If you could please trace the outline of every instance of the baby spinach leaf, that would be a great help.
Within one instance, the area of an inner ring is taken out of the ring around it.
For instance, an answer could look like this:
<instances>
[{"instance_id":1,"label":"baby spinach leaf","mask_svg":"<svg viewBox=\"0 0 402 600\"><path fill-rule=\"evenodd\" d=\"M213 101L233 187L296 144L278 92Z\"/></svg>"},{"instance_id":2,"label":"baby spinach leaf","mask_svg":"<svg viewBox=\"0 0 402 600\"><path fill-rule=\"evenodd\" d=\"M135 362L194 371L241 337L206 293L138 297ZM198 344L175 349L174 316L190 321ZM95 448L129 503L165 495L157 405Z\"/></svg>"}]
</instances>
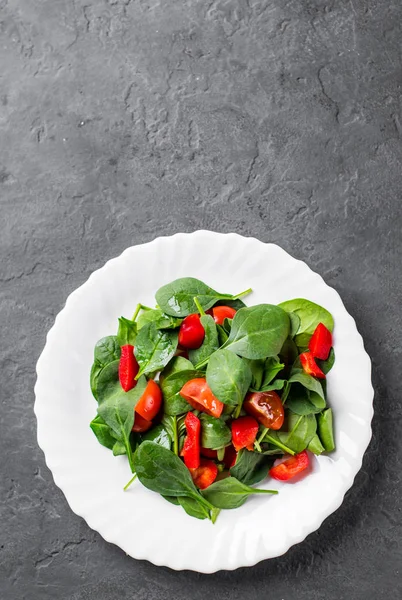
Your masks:
<instances>
[{"instance_id":1,"label":"baby spinach leaf","mask_svg":"<svg viewBox=\"0 0 402 600\"><path fill-rule=\"evenodd\" d=\"M232 406L236 406L242 403L249 387L251 382L252 376L251 370L244 360L228 350L222 349L217 351L210 357L206 373L207 382L213 393L219 400L225 404Z\"/></svg>"},{"instance_id":2,"label":"baby spinach leaf","mask_svg":"<svg viewBox=\"0 0 402 600\"><path fill-rule=\"evenodd\" d=\"M300 327L301 321L300 317L294 312L288 312L290 321L290 337L293 338L297 333Z\"/></svg>"},{"instance_id":3,"label":"baby spinach leaf","mask_svg":"<svg viewBox=\"0 0 402 600\"><path fill-rule=\"evenodd\" d=\"M123 442L119 440L115 440L115 443L113 447L113 454L114 456L118 456L127 454L127 450L124 442Z\"/></svg>"},{"instance_id":4,"label":"baby spinach leaf","mask_svg":"<svg viewBox=\"0 0 402 600\"><path fill-rule=\"evenodd\" d=\"M98 413L116 436L118 440L124 443L131 467L132 469L132 454L130 442L130 436L134 421L134 410L137 403L144 391L147 384L146 377L141 377L136 386L128 392L124 392L118 380L113 388L109 386L107 395L103 398L98 407Z\"/></svg>"},{"instance_id":5,"label":"baby spinach leaf","mask_svg":"<svg viewBox=\"0 0 402 600\"><path fill-rule=\"evenodd\" d=\"M182 371L188 371L194 369L193 363L187 359L181 356L174 356L166 366L161 372L159 378L160 383L164 379L175 373Z\"/></svg>"},{"instance_id":6,"label":"baby spinach leaf","mask_svg":"<svg viewBox=\"0 0 402 600\"><path fill-rule=\"evenodd\" d=\"M198 349L190 350L188 352L191 362L195 365L207 359L215 351L219 348L219 343L217 327L213 318L209 315L204 315L199 319L204 328L205 332L205 337L203 343Z\"/></svg>"},{"instance_id":7,"label":"baby spinach leaf","mask_svg":"<svg viewBox=\"0 0 402 600\"><path fill-rule=\"evenodd\" d=\"M291 376L289 379L289 383L293 383L295 382L299 383L309 390L314 392L324 400L324 407L325 405L325 396L321 384L318 380L301 370L297 369L292 369Z\"/></svg>"},{"instance_id":8,"label":"baby spinach leaf","mask_svg":"<svg viewBox=\"0 0 402 600\"><path fill-rule=\"evenodd\" d=\"M256 305L257 306L243 308L237 311L233 319L231 331L228 339L224 346L224 348L243 357L251 359L259 359L277 355L281 349L289 332L289 318L286 312L277 306L266 304Z\"/></svg>"},{"instance_id":9,"label":"baby spinach leaf","mask_svg":"<svg viewBox=\"0 0 402 600\"><path fill-rule=\"evenodd\" d=\"M235 465L230 470L230 474L245 485L253 485L260 482L267 477L269 469L272 465L275 459L268 455L256 452L251 452L245 449L241 449L238 453ZM274 453L278 453L276 449Z\"/></svg>"},{"instance_id":10,"label":"baby spinach leaf","mask_svg":"<svg viewBox=\"0 0 402 600\"><path fill-rule=\"evenodd\" d=\"M331 370L335 362L335 355L334 348L331 348L328 358L326 360L322 360L316 359L316 361L321 370L326 374Z\"/></svg>"},{"instance_id":11,"label":"baby spinach leaf","mask_svg":"<svg viewBox=\"0 0 402 600\"><path fill-rule=\"evenodd\" d=\"M222 419L213 417L204 413L199 415L201 423L201 446L205 448L216 449L221 448L227 445L231 442L231 432L229 428Z\"/></svg>"},{"instance_id":12,"label":"baby spinach leaf","mask_svg":"<svg viewBox=\"0 0 402 600\"><path fill-rule=\"evenodd\" d=\"M123 346L128 344L134 346L137 334L137 324L130 320L123 317L118 318L119 326L117 336L117 341L120 346Z\"/></svg>"},{"instance_id":13,"label":"baby spinach leaf","mask_svg":"<svg viewBox=\"0 0 402 600\"><path fill-rule=\"evenodd\" d=\"M263 389L270 385L275 378L283 369L285 365L279 361L278 357L271 357L266 359L264 367L263 380L262 378L261 388Z\"/></svg>"},{"instance_id":14,"label":"baby spinach leaf","mask_svg":"<svg viewBox=\"0 0 402 600\"><path fill-rule=\"evenodd\" d=\"M141 483L150 490L157 492L165 496L187 496L199 499L200 496L194 484L189 471L179 457L169 450L151 441L145 441L137 449L134 456L134 468Z\"/></svg>"},{"instance_id":15,"label":"baby spinach leaf","mask_svg":"<svg viewBox=\"0 0 402 600\"><path fill-rule=\"evenodd\" d=\"M183 508L188 515L196 518L201 520L210 518L210 514L208 509L197 499L184 496L178 497L178 502Z\"/></svg>"},{"instance_id":16,"label":"baby spinach leaf","mask_svg":"<svg viewBox=\"0 0 402 600\"><path fill-rule=\"evenodd\" d=\"M224 299L236 299L236 296L229 294L222 294L217 292L198 279L185 276L159 288L155 295L157 303L161 310L167 314L176 317L184 317L190 314L198 312L198 309L194 301L194 297L197 297L201 306L205 311L210 308L217 302Z\"/></svg>"},{"instance_id":17,"label":"baby spinach leaf","mask_svg":"<svg viewBox=\"0 0 402 600\"><path fill-rule=\"evenodd\" d=\"M264 373L265 363L265 359L257 359L255 360L243 358L243 361L248 365L250 369L252 374L252 378L250 386L252 390L259 391L261 387Z\"/></svg>"},{"instance_id":18,"label":"baby spinach leaf","mask_svg":"<svg viewBox=\"0 0 402 600\"><path fill-rule=\"evenodd\" d=\"M94 360L90 374L90 385L93 396L97 399L97 385L99 374L106 365L120 358L121 350L120 345L118 344L116 336L107 336L98 341L94 350Z\"/></svg>"},{"instance_id":19,"label":"baby spinach leaf","mask_svg":"<svg viewBox=\"0 0 402 600\"><path fill-rule=\"evenodd\" d=\"M119 381L119 360L115 360L104 367L98 376L96 391L97 395L98 403L101 403L115 388L117 383L121 388Z\"/></svg>"},{"instance_id":20,"label":"baby spinach leaf","mask_svg":"<svg viewBox=\"0 0 402 600\"><path fill-rule=\"evenodd\" d=\"M225 318L223 322L223 328L228 335L230 334L232 323L233 319Z\"/></svg>"},{"instance_id":21,"label":"baby spinach leaf","mask_svg":"<svg viewBox=\"0 0 402 600\"><path fill-rule=\"evenodd\" d=\"M319 455L325 451L325 449L321 443L319 436L316 433L311 440L307 447L307 450L317 455Z\"/></svg>"},{"instance_id":22,"label":"baby spinach leaf","mask_svg":"<svg viewBox=\"0 0 402 600\"><path fill-rule=\"evenodd\" d=\"M249 496L255 494L276 494L278 491L252 488L238 481L235 477L232 476L216 482L211 485L202 492L203 496L212 504L216 507L222 509L231 509L239 507L243 505Z\"/></svg>"},{"instance_id":23,"label":"baby spinach leaf","mask_svg":"<svg viewBox=\"0 0 402 600\"><path fill-rule=\"evenodd\" d=\"M112 450L114 445L116 441L116 438L112 436L109 427L101 417L98 415L91 421L90 426L96 437L99 443L107 448Z\"/></svg>"},{"instance_id":24,"label":"baby spinach leaf","mask_svg":"<svg viewBox=\"0 0 402 600\"><path fill-rule=\"evenodd\" d=\"M204 377L205 373L193 369L191 370L181 371L175 372L163 379L160 383L164 401L164 412L168 415L179 415L192 410L191 405L180 395L180 391L186 382L192 379Z\"/></svg>"},{"instance_id":25,"label":"baby spinach leaf","mask_svg":"<svg viewBox=\"0 0 402 600\"><path fill-rule=\"evenodd\" d=\"M298 349L296 343L292 339L288 337L285 341L279 353L279 357L282 363L284 363L287 371L293 366L299 354Z\"/></svg>"},{"instance_id":26,"label":"baby spinach leaf","mask_svg":"<svg viewBox=\"0 0 402 600\"><path fill-rule=\"evenodd\" d=\"M137 378L141 375L160 370L170 361L177 349L178 335L176 331L166 330L159 330L153 321L143 326L139 332L136 340L135 355L140 367L139 373L137 374Z\"/></svg>"},{"instance_id":27,"label":"baby spinach leaf","mask_svg":"<svg viewBox=\"0 0 402 600\"><path fill-rule=\"evenodd\" d=\"M164 313L159 309L150 309L152 310L147 310L140 313L137 319L138 329L140 329L145 325L153 321L158 329L169 329L173 328L180 327L182 319L173 317Z\"/></svg>"},{"instance_id":28,"label":"baby spinach leaf","mask_svg":"<svg viewBox=\"0 0 402 600\"><path fill-rule=\"evenodd\" d=\"M328 311L321 306L305 299L298 298L278 304L278 305L288 312L294 312L300 319L300 323L295 340L297 346L304 348L308 347L309 338L314 332L315 329L320 322L322 323L332 332L334 325L333 317Z\"/></svg>"},{"instance_id":29,"label":"baby spinach leaf","mask_svg":"<svg viewBox=\"0 0 402 600\"><path fill-rule=\"evenodd\" d=\"M229 336L228 335L228 334L223 327L223 326L220 325L216 325L217 330L218 334L218 338L219 346L222 346L227 340Z\"/></svg>"},{"instance_id":30,"label":"baby spinach leaf","mask_svg":"<svg viewBox=\"0 0 402 600\"><path fill-rule=\"evenodd\" d=\"M335 448L335 444L333 426L333 420L332 409L328 408L318 415L317 419L318 425L318 433L323 446L327 452L332 452Z\"/></svg>"},{"instance_id":31,"label":"baby spinach leaf","mask_svg":"<svg viewBox=\"0 0 402 600\"><path fill-rule=\"evenodd\" d=\"M292 450L296 453L302 452L308 445L316 432L317 425L315 417L313 414L302 416L289 412L287 418L284 429L279 431L269 431L268 434L270 440L262 440L265 441L272 441L272 439L276 439L288 448Z\"/></svg>"},{"instance_id":32,"label":"baby spinach leaf","mask_svg":"<svg viewBox=\"0 0 402 600\"><path fill-rule=\"evenodd\" d=\"M170 450L172 445L172 438L168 433L165 427L161 424L154 427L146 432L141 434L141 441L151 441L156 443Z\"/></svg>"},{"instance_id":33,"label":"baby spinach leaf","mask_svg":"<svg viewBox=\"0 0 402 600\"><path fill-rule=\"evenodd\" d=\"M246 304L239 298L235 299L230 299L220 300L213 305L214 306L229 306L237 310L246 306Z\"/></svg>"},{"instance_id":34,"label":"baby spinach leaf","mask_svg":"<svg viewBox=\"0 0 402 600\"><path fill-rule=\"evenodd\" d=\"M177 497L173 496L169 496L165 495L162 494L161 496L166 500L172 504L179 506L180 505Z\"/></svg>"},{"instance_id":35,"label":"baby spinach leaf","mask_svg":"<svg viewBox=\"0 0 402 600\"><path fill-rule=\"evenodd\" d=\"M310 400L310 392L299 383L293 383L286 401L286 407L290 409L294 413L298 415L305 415L319 413L322 409L322 407L318 407L313 404ZM321 403L324 400L320 399ZM319 398L318 394L316 399Z\"/></svg>"},{"instance_id":36,"label":"baby spinach leaf","mask_svg":"<svg viewBox=\"0 0 402 600\"><path fill-rule=\"evenodd\" d=\"M285 385L286 381L282 379L276 379L271 383L267 385L262 386L259 390L254 390L257 391L265 392L270 391L278 391L283 389Z\"/></svg>"}]
</instances>

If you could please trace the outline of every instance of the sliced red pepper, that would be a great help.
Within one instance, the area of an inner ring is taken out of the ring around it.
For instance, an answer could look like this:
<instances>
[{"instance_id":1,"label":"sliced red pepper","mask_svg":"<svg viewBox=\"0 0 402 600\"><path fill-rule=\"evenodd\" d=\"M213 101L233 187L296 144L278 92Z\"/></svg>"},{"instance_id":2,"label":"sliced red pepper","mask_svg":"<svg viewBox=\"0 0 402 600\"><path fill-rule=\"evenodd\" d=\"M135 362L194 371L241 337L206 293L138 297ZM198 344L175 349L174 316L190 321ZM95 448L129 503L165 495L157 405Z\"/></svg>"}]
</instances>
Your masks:
<instances>
[{"instance_id":1,"label":"sliced red pepper","mask_svg":"<svg viewBox=\"0 0 402 600\"><path fill-rule=\"evenodd\" d=\"M137 382L135 379L139 369L138 363L134 355L134 348L131 344L126 344L121 347L121 354L119 364L119 380L123 390L127 392L133 388L134 388Z\"/></svg>"},{"instance_id":2,"label":"sliced red pepper","mask_svg":"<svg viewBox=\"0 0 402 600\"><path fill-rule=\"evenodd\" d=\"M310 340L309 345L309 349L314 357L325 361L328 357L332 346L332 335L330 331L326 328L324 324L319 323L316 328Z\"/></svg>"},{"instance_id":3,"label":"sliced red pepper","mask_svg":"<svg viewBox=\"0 0 402 600\"><path fill-rule=\"evenodd\" d=\"M270 429L277 430L282 427L284 420L284 410L283 405L279 396L275 391L270 391L266 392L254 392L247 395L243 405L244 410L249 414L256 418L261 424Z\"/></svg>"},{"instance_id":4,"label":"sliced red pepper","mask_svg":"<svg viewBox=\"0 0 402 600\"><path fill-rule=\"evenodd\" d=\"M300 354L300 361L304 371L309 375L322 379L325 379L325 375L317 364L313 355L311 352L308 351Z\"/></svg>"},{"instance_id":5,"label":"sliced red pepper","mask_svg":"<svg viewBox=\"0 0 402 600\"><path fill-rule=\"evenodd\" d=\"M258 421L252 417L246 416L233 420L231 425L232 437L232 441L234 448L238 451L243 448L253 449L253 445L257 435L259 427Z\"/></svg>"},{"instance_id":6,"label":"sliced red pepper","mask_svg":"<svg viewBox=\"0 0 402 600\"><path fill-rule=\"evenodd\" d=\"M205 459L201 459L199 467L194 469L190 469L190 472L195 485L201 490L205 489L211 485L215 480L218 474L218 468L216 464L211 460Z\"/></svg>"},{"instance_id":7,"label":"sliced red pepper","mask_svg":"<svg viewBox=\"0 0 402 600\"><path fill-rule=\"evenodd\" d=\"M212 315L216 324L222 325L226 318L233 319L234 315L236 314L236 310L234 308L224 305L226 306L216 306L211 309Z\"/></svg>"},{"instance_id":8,"label":"sliced red pepper","mask_svg":"<svg viewBox=\"0 0 402 600\"><path fill-rule=\"evenodd\" d=\"M152 425L152 421L144 419L140 414L136 413L135 414L134 424L132 430L134 432L141 433L147 431Z\"/></svg>"},{"instance_id":9,"label":"sliced red pepper","mask_svg":"<svg viewBox=\"0 0 402 600\"><path fill-rule=\"evenodd\" d=\"M189 469L197 469L200 465L200 444L201 424L200 419L191 412L188 412L185 419L185 424L187 432L187 435L185 439L182 453L185 464Z\"/></svg>"},{"instance_id":10,"label":"sliced red pepper","mask_svg":"<svg viewBox=\"0 0 402 600\"><path fill-rule=\"evenodd\" d=\"M217 399L213 394L206 381L204 378L197 378L189 381L184 385L180 391L180 395L194 408L217 418L219 418L225 405Z\"/></svg>"},{"instance_id":11,"label":"sliced red pepper","mask_svg":"<svg viewBox=\"0 0 402 600\"><path fill-rule=\"evenodd\" d=\"M225 451L223 462L227 470L228 469L229 469L235 465L237 457L237 453L233 445L231 444L228 446L226 446Z\"/></svg>"},{"instance_id":12,"label":"sliced red pepper","mask_svg":"<svg viewBox=\"0 0 402 600\"><path fill-rule=\"evenodd\" d=\"M208 448L205 448L201 447L200 453L201 451L201 456L212 459L217 459L217 450L213 450Z\"/></svg>"},{"instance_id":13,"label":"sliced red pepper","mask_svg":"<svg viewBox=\"0 0 402 600\"><path fill-rule=\"evenodd\" d=\"M200 315L196 314L191 314L184 318L179 329L178 341L180 346L187 349L198 349L202 344L205 337L205 331L200 319Z\"/></svg>"},{"instance_id":14,"label":"sliced red pepper","mask_svg":"<svg viewBox=\"0 0 402 600\"><path fill-rule=\"evenodd\" d=\"M309 463L309 458L305 449L304 451L297 455L289 457L283 462L272 467L269 472L270 476L275 479L282 481L286 481L292 478L300 473L308 467Z\"/></svg>"}]
</instances>

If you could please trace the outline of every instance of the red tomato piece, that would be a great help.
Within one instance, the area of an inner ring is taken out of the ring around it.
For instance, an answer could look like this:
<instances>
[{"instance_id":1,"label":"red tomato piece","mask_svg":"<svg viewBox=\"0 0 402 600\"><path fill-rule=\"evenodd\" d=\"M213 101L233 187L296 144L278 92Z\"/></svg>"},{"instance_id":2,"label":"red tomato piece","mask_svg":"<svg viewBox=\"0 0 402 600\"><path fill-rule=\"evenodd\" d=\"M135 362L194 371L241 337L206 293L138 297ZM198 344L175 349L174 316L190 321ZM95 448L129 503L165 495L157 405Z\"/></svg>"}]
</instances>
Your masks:
<instances>
[{"instance_id":1,"label":"red tomato piece","mask_svg":"<svg viewBox=\"0 0 402 600\"><path fill-rule=\"evenodd\" d=\"M210 415L219 418L223 410L224 404L217 399L213 394L206 381L204 378L197 378L189 381L184 385L180 391L180 395L195 409L205 412Z\"/></svg>"},{"instance_id":2,"label":"red tomato piece","mask_svg":"<svg viewBox=\"0 0 402 600\"><path fill-rule=\"evenodd\" d=\"M246 416L233 420L231 425L232 437L232 441L234 448L238 451L243 448L252 449L256 438L259 426L258 422L252 417Z\"/></svg>"},{"instance_id":3,"label":"red tomato piece","mask_svg":"<svg viewBox=\"0 0 402 600\"><path fill-rule=\"evenodd\" d=\"M185 419L185 424L187 432L187 435L185 439L182 453L185 464L189 469L197 469L200 465L200 446L201 426L201 422L199 418L191 412L188 412Z\"/></svg>"},{"instance_id":4,"label":"red tomato piece","mask_svg":"<svg viewBox=\"0 0 402 600\"><path fill-rule=\"evenodd\" d=\"M233 445L231 444L225 448L225 452L223 462L227 470L228 469L229 469L235 465L237 457L237 453Z\"/></svg>"},{"instance_id":5,"label":"red tomato piece","mask_svg":"<svg viewBox=\"0 0 402 600\"><path fill-rule=\"evenodd\" d=\"M205 337L205 331L198 314L191 314L184 318L180 326L178 340L180 346L187 349L198 349L202 344Z\"/></svg>"},{"instance_id":6,"label":"red tomato piece","mask_svg":"<svg viewBox=\"0 0 402 600\"><path fill-rule=\"evenodd\" d=\"M134 355L134 346L127 344L121 347L121 354L119 362L119 380L123 390L127 392L133 388L134 388L137 382L135 379L139 369L138 363Z\"/></svg>"},{"instance_id":7,"label":"red tomato piece","mask_svg":"<svg viewBox=\"0 0 402 600\"><path fill-rule=\"evenodd\" d=\"M138 433L142 433L146 431L152 426L152 422L143 418L140 414L136 413L135 414L134 424L132 430L133 431Z\"/></svg>"},{"instance_id":8,"label":"red tomato piece","mask_svg":"<svg viewBox=\"0 0 402 600\"><path fill-rule=\"evenodd\" d=\"M193 480L195 485L201 490L205 489L211 485L215 480L218 474L218 467L212 460L202 459L201 458L199 467L194 469L189 469Z\"/></svg>"},{"instance_id":9,"label":"red tomato piece","mask_svg":"<svg viewBox=\"0 0 402 600\"><path fill-rule=\"evenodd\" d=\"M157 383L153 380L149 380L145 389L135 408L135 412L145 419L151 421L158 413L160 409L162 402L162 393L160 388Z\"/></svg>"},{"instance_id":10,"label":"red tomato piece","mask_svg":"<svg viewBox=\"0 0 402 600\"><path fill-rule=\"evenodd\" d=\"M327 359L332 346L332 335L330 331L321 323L319 323L316 328L310 340L309 345L309 349L314 357L323 360Z\"/></svg>"},{"instance_id":11,"label":"red tomato piece","mask_svg":"<svg viewBox=\"0 0 402 600\"><path fill-rule=\"evenodd\" d=\"M203 446L200 451L202 456L208 458L213 459L217 459L217 452L218 451L207 448L203 448Z\"/></svg>"},{"instance_id":12,"label":"red tomato piece","mask_svg":"<svg viewBox=\"0 0 402 600\"><path fill-rule=\"evenodd\" d=\"M267 392L254 392L247 395L243 405L244 410L249 414L256 418L259 423L270 429L277 430L282 427L284 420L284 409L279 395L274 391L269 391Z\"/></svg>"},{"instance_id":13,"label":"red tomato piece","mask_svg":"<svg viewBox=\"0 0 402 600\"><path fill-rule=\"evenodd\" d=\"M305 449L304 451L299 454L292 456L279 464L278 464L270 469L269 473L272 478L282 481L286 481L292 478L297 475L308 467L309 463L309 458Z\"/></svg>"},{"instance_id":14,"label":"red tomato piece","mask_svg":"<svg viewBox=\"0 0 402 600\"><path fill-rule=\"evenodd\" d=\"M317 364L313 355L311 352L308 351L300 354L300 361L304 371L309 375L322 379L325 379L325 375Z\"/></svg>"},{"instance_id":15,"label":"red tomato piece","mask_svg":"<svg viewBox=\"0 0 402 600\"><path fill-rule=\"evenodd\" d=\"M212 315L216 324L221 325L222 325L225 319L225 318L232 319L236 313L236 311L234 308L227 306L217 306L212 308Z\"/></svg>"}]
</instances>

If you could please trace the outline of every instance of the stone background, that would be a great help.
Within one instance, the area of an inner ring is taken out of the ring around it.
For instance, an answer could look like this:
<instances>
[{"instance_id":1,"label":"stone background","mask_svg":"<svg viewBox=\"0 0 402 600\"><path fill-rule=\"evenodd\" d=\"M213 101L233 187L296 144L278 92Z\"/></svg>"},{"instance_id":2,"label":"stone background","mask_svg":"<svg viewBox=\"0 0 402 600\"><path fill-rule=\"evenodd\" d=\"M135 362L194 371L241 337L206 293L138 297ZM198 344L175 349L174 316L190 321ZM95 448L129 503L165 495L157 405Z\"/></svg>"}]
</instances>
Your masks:
<instances>
[{"instance_id":1,"label":"stone background","mask_svg":"<svg viewBox=\"0 0 402 600\"><path fill-rule=\"evenodd\" d=\"M402 174L401 55L402 4L394 0L23 0L0 0L0 281L1 363L0 596L3 600L185 600L209 597L234 600L364 600L402 597L401 497L402 425L400 369L401 353ZM374 435L360 472L342 507L302 544L290 550L286 556L246 569L207 576L186 572L179 573L128 558L120 549L105 542L70 510L61 492L56 488L36 442L36 422L33 414L35 366L48 330L69 293L86 280L89 274L128 246L173 233L199 228L237 232L277 243L319 272L341 295L357 322L374 365L375 404Z\"/></svg>"}]
</instances>

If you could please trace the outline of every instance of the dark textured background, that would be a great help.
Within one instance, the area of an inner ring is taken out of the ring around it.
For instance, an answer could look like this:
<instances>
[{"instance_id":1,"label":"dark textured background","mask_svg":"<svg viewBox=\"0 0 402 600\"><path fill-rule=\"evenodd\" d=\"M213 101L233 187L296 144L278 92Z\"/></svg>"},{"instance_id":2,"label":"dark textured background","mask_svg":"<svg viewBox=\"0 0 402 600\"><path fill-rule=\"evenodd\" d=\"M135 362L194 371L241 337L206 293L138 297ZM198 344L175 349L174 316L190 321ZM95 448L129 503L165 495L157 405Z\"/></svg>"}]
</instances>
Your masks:
<instances>
[{"instance_id":1,"label":"dark textured background","mask_svg":"<svg viewBox=\"0 0 402 600\"><path fill-rule=\"evenodd\" d=\"M0 0L0 111L1 285L0 289L1 363L0 596L2 600L143 600L220 598L234 600L343 600L402 598L401 479L401 296L402 228L401 2L391 0ZM56 488L36 442L36 423L33 415L35 364L45 342L45 335L69 293L86 280L90 273L127 247L163 235L199 228L237 232L280 244L293 255L304 260L338 290L357 322L373 361L376 394L373 438L361 470L342 507L302 544L290 550L286 556L235 572L205 576L187 572L179 573L128 558L120 549L105 542L69 509L61 492Z\"/></svg>"}]
</instances>

